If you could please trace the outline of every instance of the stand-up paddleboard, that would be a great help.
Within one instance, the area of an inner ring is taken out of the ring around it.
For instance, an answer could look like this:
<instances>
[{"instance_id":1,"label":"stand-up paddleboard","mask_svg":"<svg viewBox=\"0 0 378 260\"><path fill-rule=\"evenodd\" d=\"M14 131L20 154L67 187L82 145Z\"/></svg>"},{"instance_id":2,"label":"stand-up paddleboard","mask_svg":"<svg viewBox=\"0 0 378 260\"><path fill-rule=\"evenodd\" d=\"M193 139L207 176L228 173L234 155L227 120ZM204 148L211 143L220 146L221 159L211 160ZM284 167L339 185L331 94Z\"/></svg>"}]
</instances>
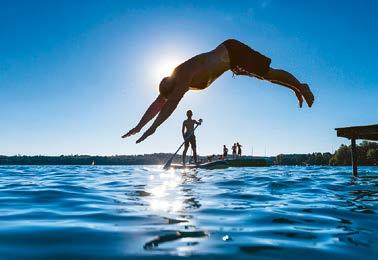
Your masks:
<instances>
[{"instance_id":1,"label":"stand-up paddleboard","mask_svg":"<svg viewBox=\"0 0 378 260\"><path fill-rule=\"evenodd\" d=\"M271 165L271 164L268 159L260 158L249 158L247 159L236 159L218 160L216 161L199 164L188 164L184 166L185 165L179 164L172 164L171 163L170 168L177 169L198 169L196 168L205 169L222 169L230 167L266 167Z\"/></svg>"},{"instance_id":2,"label":"stand-up paddleboard","mask_svg":"<svg viewBox=\"0 0 378 260\"><path fill-rule=\"evenodd\" d=\"M226 161L220 160L218 161L216 161L198 164L188 164L184 165L180 164L172 164L171 163L170 168L177 169L194 169L198 168L203 169L223 169L229 167L229 166Z\"/></svg>"}]
</instances>

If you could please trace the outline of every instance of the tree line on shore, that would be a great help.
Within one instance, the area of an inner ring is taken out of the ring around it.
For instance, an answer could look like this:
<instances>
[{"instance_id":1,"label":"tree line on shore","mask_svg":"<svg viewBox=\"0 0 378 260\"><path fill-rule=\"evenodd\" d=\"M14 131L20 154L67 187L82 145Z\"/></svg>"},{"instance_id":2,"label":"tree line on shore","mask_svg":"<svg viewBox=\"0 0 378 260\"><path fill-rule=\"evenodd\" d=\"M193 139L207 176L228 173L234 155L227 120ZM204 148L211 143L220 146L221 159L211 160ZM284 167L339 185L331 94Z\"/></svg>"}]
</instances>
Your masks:
<instances>
[{"instance_id":1,"label":"tree line on shore","mask_svg":"<svg viewBox=\"0 0 378 260\"><path fill-rule=\"evenodd\" d=\"M168 153L153 153L155 154L133 155L124 155L102 156L80 155L72 155L50 156L44 156L40 155L36 156L26 156L22 155L10 156L0 156L0 165L89 165L93 164L100 165L156 165L163 164L173 155ZM179 161L181 157L177 155L174 160Z\"/></svg>"},{"instance_id":2,"label":"tree line on shore","mask_svg":"<svg viewBox=\"0 0 378 260\"><path fill-rule=\"evenodd\" d=\"M351 147L346 145L342 145L335 151L334 155L328 152L324 153L298 154L280 154L275 157L274 164L281 165L329 165L340 166L351 165ZM378 165L378 143L372 142L362 141L357 147L357 152L358 164L361 165L371 166Z\"/></svg>"},{"instance_id":3,"label":"tree line on shore","mask_svg":"<svg viewBox=\"0 0 378 260\"><path fill-rule=\"evenodd\" d=\"M96 156L84 155L72 155L50 156L26 156L22 155L8 156L0 156L0 165L89 165L93 164L100 165L156 165L163 164L173 155L169 153L153 153L155 154L133 155ZM280 165L351 165L351 157L350 146L342 145L336 150L334 154L328 153L294 154L281 154L274 157L269 157L273 164ZM357 146L358 165L378 165L378 143L364 141ZM173 161L177 163L181 162L181 156L177 154ZM206 157L200 157L201 160L206 160Z\"/></svg>"}]
</instances>

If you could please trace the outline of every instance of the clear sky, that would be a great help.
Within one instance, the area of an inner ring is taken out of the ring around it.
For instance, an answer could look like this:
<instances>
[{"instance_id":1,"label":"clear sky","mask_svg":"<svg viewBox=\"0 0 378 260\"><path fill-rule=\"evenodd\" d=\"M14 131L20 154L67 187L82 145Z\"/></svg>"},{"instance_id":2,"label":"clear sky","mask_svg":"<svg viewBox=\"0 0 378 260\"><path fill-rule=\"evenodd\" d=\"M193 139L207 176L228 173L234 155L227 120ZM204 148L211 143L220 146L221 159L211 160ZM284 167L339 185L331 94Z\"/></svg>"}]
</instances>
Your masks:
<instances>
[{"instance_id":1,"label":"clear sky","mask_svg":"<svg viewBox=\"0 0 378 260\"><path fill-rule=\"evenodd\" d=\"M348 140L335 137L335 127L378 123L378 1L293 1L258 0L253 1L33 1L2 1L0 7L0 154L52 155L69 154L111 155L116 154L138 154L160 152L174 152L182 141L181 126L187 109L192 109L196 118L203 118L204 122L197 132L199 154L220 153L223 144L230 146L238 140L244 147L244 152L250 155L253 146L254 155L275 155L281 153L299 153L331 151ZM139 145L134 143L140 135L124 140L119 137L134 126L157 95L157 86L167 70L199 53L209 51L228 38L236 38L262 53L272 58L272 67L285 69L310 85L316 97L313 107L300 109L292 92L285 88L255 79L240 76L233 79L231 72L226 72L206 90L187 93L174 113L152 136Z\"/></svg>"}]
</instances>

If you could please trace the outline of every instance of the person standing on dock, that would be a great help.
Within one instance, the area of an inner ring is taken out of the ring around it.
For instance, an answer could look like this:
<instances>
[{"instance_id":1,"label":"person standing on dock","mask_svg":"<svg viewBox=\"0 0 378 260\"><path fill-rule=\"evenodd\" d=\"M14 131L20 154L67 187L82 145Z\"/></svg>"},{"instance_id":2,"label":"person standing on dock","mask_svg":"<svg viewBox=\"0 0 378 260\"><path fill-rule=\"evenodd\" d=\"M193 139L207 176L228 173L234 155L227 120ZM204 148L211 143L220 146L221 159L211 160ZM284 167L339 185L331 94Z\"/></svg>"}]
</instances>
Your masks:
<instances>
[{"instance_id":1,"label":"person standing on dock","mask_svg":"<svg viewBox=\"0 0 378 260\"><path fill-rule=\"evenodd\" d=\"M156 99L150 106L142 117L138 124L127 133L122 136L123 139L137 133L151 120L157 115L157 117L150 127L135 143L140 143L155 132L158 127L171 115L185 94L190 90L202 90L208 87L219 77L226 71L231 70L234 75L242 75L268 81L292 90L298 99L299 107L302 107L304 99L310 108L314 101L314 96L307 84L300 81L290 73L284 70L270 67L271 59L254 50L245 44L235 39L229 39L219 44L214 50L197 55L177 66L171 75L162 79L159 86L159 94Z\"/></svg>"},{"instance_id":2,"label":"person standing on dock","mask_svg":"<svg viewBox=\"0 0 378 260\"><path fill-rule=\"evenodd\" d=\"M224 146L223 144L223 157L221 158L226 159L228 154L228 149L225 144Z\"/></svg>"},{"instance_id":3,"label":"person standing on dock","mask_svg":"<svg viewBox=\"0 0 378 260\"><path fill-rule=\"evenodd\" d=\"M242 154L241 146L242 148L242 145L241 145L237 142L236 147L237 145L237 153L240 158Z\"/></svg>"},{"instance_id":4,"label":"person standing on dock","mask_svg":"<svg viewBox=\"0 0 378 260\"><path fill-rule=\"evenodd\" d=\"M192 147L194 163L197 164L196 139L194 133L195 124L196 125L201 125L202 120L197 121L193 119L192 120L193 112L189 109L186 114L187 115L187 119L183 122L182 127L182 133L185 143L184 150L182 155L183 165L187 164L186 163L186 154L190 143L191 149Z\"/></svg>"},{"instance_id":5,"label":"person standing on dock","mask_svg":"<svg viewBox=\"0 0 378 260\"><path fill-rule=\"evenodd\" d=\"M237 146L235 142L232 147L232 155L233 159L235 159L237 154Z\"/></svg>"}]
</instances>

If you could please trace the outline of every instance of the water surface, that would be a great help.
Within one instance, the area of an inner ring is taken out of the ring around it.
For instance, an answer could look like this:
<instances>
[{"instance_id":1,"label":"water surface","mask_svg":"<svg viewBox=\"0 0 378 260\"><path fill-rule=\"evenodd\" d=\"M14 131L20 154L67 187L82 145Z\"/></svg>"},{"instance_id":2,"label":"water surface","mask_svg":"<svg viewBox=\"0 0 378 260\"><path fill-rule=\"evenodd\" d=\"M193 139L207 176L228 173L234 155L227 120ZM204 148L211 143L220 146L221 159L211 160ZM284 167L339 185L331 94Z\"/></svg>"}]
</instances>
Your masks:
<instances>
[{"instance_id":1,"label":"water surface","mask_svg":"<svg viewBox=\"0 0 378 260\"><path fill-rule=\"evenodd\" d=\"M352 178L350 167L280 167L254 168L232 168L224 170L172 171L162 171L160 166L0 166L0 258L58 258L77 257L100 258L151 257L162 258L182 256L257 258L297 258L318 259L324 257L338 259L373 259L378 257L378 167L360 167L360 177Z\"/></svg>"}]
</instances>

